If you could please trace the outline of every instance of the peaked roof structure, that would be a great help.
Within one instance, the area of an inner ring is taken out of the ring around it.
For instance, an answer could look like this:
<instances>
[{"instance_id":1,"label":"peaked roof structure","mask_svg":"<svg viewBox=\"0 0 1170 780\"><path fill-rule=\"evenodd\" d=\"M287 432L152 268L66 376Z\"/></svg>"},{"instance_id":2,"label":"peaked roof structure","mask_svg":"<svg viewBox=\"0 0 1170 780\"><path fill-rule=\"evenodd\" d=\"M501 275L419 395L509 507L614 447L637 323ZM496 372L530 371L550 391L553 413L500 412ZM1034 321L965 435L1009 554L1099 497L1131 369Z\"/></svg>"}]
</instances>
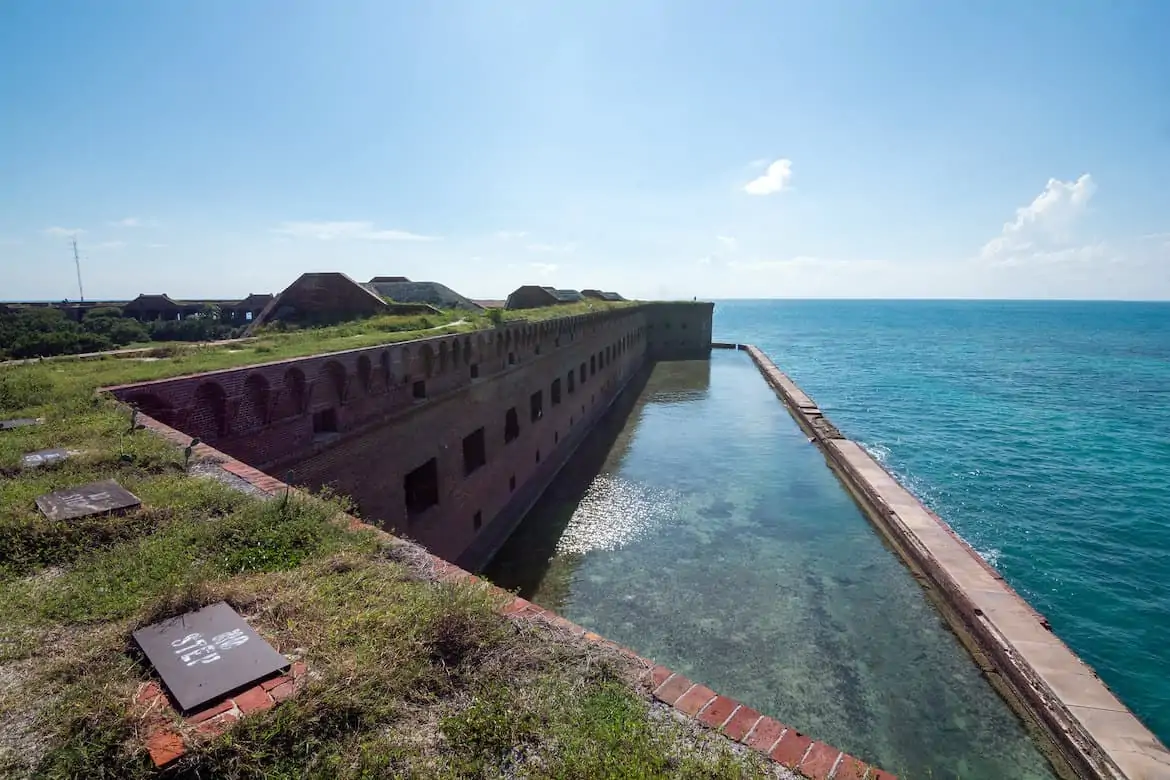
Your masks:
<instances>
[{"instance_id":1,"label":"peaked roof structure","mask_svg":"<svg viewBox=\"0 0 1170 780\"><path fill-rule=\"evenodd\" d=\"M338 321L383 313L389 309L387 303L379 296L343 273L337 272L304 273L273 299L253 321L252 328L278 320L322 322Z\"/></svg>"}]
</instances>

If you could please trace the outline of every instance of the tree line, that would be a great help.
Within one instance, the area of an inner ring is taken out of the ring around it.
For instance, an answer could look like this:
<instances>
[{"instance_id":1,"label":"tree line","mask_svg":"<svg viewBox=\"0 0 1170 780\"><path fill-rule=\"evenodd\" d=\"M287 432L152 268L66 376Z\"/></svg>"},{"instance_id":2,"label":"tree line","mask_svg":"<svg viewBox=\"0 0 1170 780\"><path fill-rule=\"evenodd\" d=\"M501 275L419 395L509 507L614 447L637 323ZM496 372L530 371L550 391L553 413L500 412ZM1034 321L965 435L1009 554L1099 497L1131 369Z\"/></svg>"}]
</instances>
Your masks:
<instances>
[{"instance_id":1,"label":"tree line","mask_svg":"<svg viewBox=\"0 0 1170 780\"><path fill-rule=\"evenodd\" d=\"M74 354L102 351L140 343L174 341L195 342L237 337L243 329L224 324L212 310L180 320L159 320L145 323L125 316L119 307L98 307L88 310L80 322L70 319L60 310L50 307L27 307L7 309L0 307L0 359L14 359Z\"/></svg>"}]
</instances>

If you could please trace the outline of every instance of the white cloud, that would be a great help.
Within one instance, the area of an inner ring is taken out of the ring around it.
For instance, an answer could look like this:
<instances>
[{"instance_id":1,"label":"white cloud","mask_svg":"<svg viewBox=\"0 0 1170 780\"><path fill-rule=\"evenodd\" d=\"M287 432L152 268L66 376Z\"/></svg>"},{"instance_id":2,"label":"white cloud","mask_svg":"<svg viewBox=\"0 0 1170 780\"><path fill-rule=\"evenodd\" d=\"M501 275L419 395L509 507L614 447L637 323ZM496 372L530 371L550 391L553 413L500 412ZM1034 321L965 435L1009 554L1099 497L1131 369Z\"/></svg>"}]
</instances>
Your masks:
<instances>
[{"instance_id":1,"label":"white cloud","mask_svg":"<svg viewBox=\"0 0 1170 780\"><path fill-rule=\"evenodd\" d=\"M383 241L434 241L438 238L400 230L376 228L372 222L364 221L295 221L282 223L280 227L273 229L274 233L295 238L307 238L328 241L334 240Z\"/></svg>"},{"instance_id":2,"label":"white cloud","mask_svg":"<svg viewBox=\"0 0 1170 780\"><path fill-rule=\"evenodd\" d=\"M54 226L45 229L42 231L44 235L55 238L68 237L75 237L85 233L85 229L75 228L69 228Z\"/></svg>"},{"instance_id":3,"label":"white cloud","mask_svg":"<svg viewBox=\"0 0 1170 780\"><path fill-rule=\"evenodd\" d=\"M753 195L766 195L778 192L785 188L792 175L792 161L787 159L779 159L769 164L764 174L746 184L743 189L747 193Z\"/></svg>"},{"instance_id":4,"label":"white cloud","mask_svg":"<svg viewBox=\"0 0 1170 780\"><path fill-rule=\"evenodd\" d=\"M717 235L716 240L723 244L728 250L734 251L738 245L737 239L729 236Z\"/></svg>"},{"instance_id":5,"label":"white cloud","mask_svg":"<svg viewBox=\"0 0 1170 780\"><path fill-rule=\"evenodd\" d=\"M1027 205L1017 209L1015 219L1003 225L1000 235L987 242L980 251L980 257L985 260L996 261L1010 255L1021 253L1045 253L1070 242L1072 229L1097 188L1090 174L1086 173L1070 183L1050 178L1044 190Z\"/></svg>"},{"instance_id":6,"label":"white cloud","mask_svg":"<svg viewBox=\"0 0 1170 780\"><path fill-rule=\"evenodd\" d=\"M534 262L528 264L531 268L535 269L540 276L545 277L549 276L559 268L558 264Z\"/></svg>"},{"instance_id":7,"label":"white cloud","mask_svg":"<svg viewBox=\"0 0 1170 780\"><path fill-rule=\"evenodd\" d=\"M501 230L496 232L496 237L502 240L510 240L523 238L528 235L528 231L517 231Z\"/></svg>"},{"instance_id":8,"label":"white cloud","mask_svg":"<svg viewBox=\"0 0 1170 780\"><path fill-rule=\"evenodd\" d=\"M170 244L162 243L151 243L146 246L153 249L168 248Z\"/></svg>"},{"instance_id":9,"label":"white cloud","mask_svg":"<svg viewBox=\"0 0 1170 780\"><path fill-rule=\"evenodd\" d=\"M130 228L143 226L143 222L137 217L128 217L120 220L111 221L109 224L114 227L123 227Z\"/></svg>"}]
</instances>

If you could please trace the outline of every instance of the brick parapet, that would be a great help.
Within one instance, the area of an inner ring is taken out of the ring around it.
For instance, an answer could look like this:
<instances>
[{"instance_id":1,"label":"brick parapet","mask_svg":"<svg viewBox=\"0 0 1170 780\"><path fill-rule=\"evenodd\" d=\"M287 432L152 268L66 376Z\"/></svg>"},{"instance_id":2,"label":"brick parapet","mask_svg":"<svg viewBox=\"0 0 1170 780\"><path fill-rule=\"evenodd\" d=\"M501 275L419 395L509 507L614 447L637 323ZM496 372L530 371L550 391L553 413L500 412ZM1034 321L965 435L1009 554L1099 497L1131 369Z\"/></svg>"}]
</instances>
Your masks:
<instances>
[{"instance_id":1,"label":"brick parapet","mask_svg":"<svg viewBox=\"0 0 1170 780\"><path fill-rule=\"evenodd\" d=\"M642 667L641 681L653 699L700 724L811 780L896 780L895 776L810 737L733 699L718 693L525 599L501 589L454 564L430 553L420 553L437 580L480 585L499 597L499 613L512 621L537 621L593 644L604 646ZM290 492L302 492L204 443L194 448L196 456L210 460L269 495L275 496ZM172 761L186 750L181 734L171 726L150 732L158 735L148 747L157 764ZM192 437L145 414L139 418L146 428L182 448L190 445ZM337 519L351 529L370 531L402 544L395 536L346 514ZM211 715L207 722L216 722L239 709L233 699L232 705ZM272 693L258 686L268 698L276 699ZM230 726L231 721L223 721L223 728Z\"/></svg>"},{"instance_id":2,"label":"brick parapet","mask_svg":"<svg viewBox=\"0 0 1170 780\"><path fill-rule=\"evenodd\" d=\"M414 340L108 388L111 393L145 413L271 475L295 472L289 481L315 488L329 487L353 499L359 514L387 530L415 539L439 555L475 568L488 558L624 388L652 359L708 355L712 304L664 303L639 305L533 323L523 321L465 334L442 334ZM425 481L434 492L422 501L410 501L412 476L435 470ZM473 463L468 463L467 440L478 432L481 440L472 450Z\"/></svg>"},{"instance_id":3,"label":"brick parapet","mask_svg":"<svg viewBox=\"0 0 1170 780\"><path fill-rule=\"evenodd\" d=\"M751 345L717 345L746 351L799 425L821 449L827 461L867 515L911 568L923 574L941 597L942 612L965 643L991 660L995 668L988 676L1018 712L1044 729L1063 762L1080 776L1108 780L1160 780L1170 777L1170 751L1114 696L1092 670L1052 633L1051 624L1006 583L1001 575L951 529L947 523L924 506L858 444L845 438L826 418L817 405L759 349Z\"/></svg>"}]
</instances>

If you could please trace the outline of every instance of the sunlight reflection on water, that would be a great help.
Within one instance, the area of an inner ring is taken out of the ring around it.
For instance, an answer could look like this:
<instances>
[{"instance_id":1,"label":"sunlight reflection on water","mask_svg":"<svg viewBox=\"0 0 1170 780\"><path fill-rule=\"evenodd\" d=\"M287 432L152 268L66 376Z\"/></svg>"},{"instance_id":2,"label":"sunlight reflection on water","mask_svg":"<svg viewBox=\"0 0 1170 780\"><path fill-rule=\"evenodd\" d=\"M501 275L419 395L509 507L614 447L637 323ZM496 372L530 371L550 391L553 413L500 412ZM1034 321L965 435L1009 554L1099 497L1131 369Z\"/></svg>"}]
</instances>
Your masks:
<instances>
[{"instance_id":1,"label":"sunlight reflection on water","mask_svg":"<svg viewBox=\"0 0 1170 780\"><path fill-rule=\"evenodd\" d=\"M676 491L652 487L620 477L600 475L592 483L581 500L556 548L557 554L582 553L601 550L616 551L639 539L673 516L683 497Z\"/></svg>"}]
</instances>

